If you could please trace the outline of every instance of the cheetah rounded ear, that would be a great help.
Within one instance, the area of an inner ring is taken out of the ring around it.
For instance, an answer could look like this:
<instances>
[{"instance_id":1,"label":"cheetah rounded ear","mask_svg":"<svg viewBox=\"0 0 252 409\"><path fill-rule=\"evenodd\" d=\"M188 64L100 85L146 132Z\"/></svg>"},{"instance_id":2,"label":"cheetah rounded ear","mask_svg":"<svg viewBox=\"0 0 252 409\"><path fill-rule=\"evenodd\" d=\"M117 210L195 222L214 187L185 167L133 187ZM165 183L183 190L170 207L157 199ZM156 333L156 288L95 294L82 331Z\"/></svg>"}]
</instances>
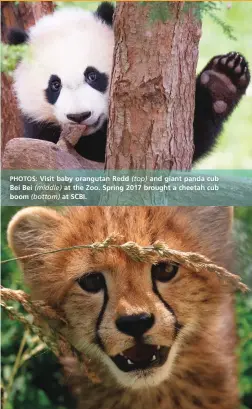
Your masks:
<instances>
[{"instance_id":1,"label":"cheetah rounded ear","mask_svg":"<svg viewBox=\"0 0 252 409\"><path fill-rule=\"evenodd\" d=\"M8 30L7 36L8 44L13 45L17 45L26 43L29 39L29 37L26 31L23 30L18 28L12 28Z\"/></svg>"},{"instance_id":2,"label":"cheetah rounded ear","mask_svg":"<svg viewBox=\"0 0 252 409\"><path fill-rule=\"evenodd\" d=\"M57 229L61 223L62 217L59 213L52 209L40 207L29 207L19 211L12 219L8 225L7 234L8 244L16 256L20 257L43 251L50 247L52 241ZM21 260L21 265L26 266L26 261ZM27 258L27 263L30 261Z\"/></svg>"},{"instance_id":3,"label":"cheetah rounded ear","mask_svg":"<svg viewBox=\"0 0 252 409\"><path fill-rule=\"evenodd\" d=\"M222 265L229 269L233 269L233 261L235 253L232 236L233 216L233 207L221 206L206 206L202 207L192 208L193 215L191 228L192 228L198 232L198 236L200 240L200 244L204 250L206 249L208 257L218 264Z\"/></svg>"},{"instance_id":4,"label":"cheetah rounded ear","mask_svg":"<svg viewBox=\"0 0 252 409\"><path fill-rule=\"evenodd\" d=\"M112 26L113 22L113 18L115 9L112 3L108 2L102 2L98 7L95 13L99 19L100 19L106 23L107 25Z\"/></svg>"},{"instance_id":5,"label":"cheetah rounded ear","mask_svg":"<svg viewBox=\"0 0 252 409\"><path fill-rule=\"evenodd\" d=\"M209 234L211 230L213 235L220 235L220 236L224 235L229 234L232 228L233 218L233 207L229 206L203 206L197 208L198 220L196 218L196 223L198 223L202 229L203 225L205 229L209 229Z\"/></svg>"}]
</instances>

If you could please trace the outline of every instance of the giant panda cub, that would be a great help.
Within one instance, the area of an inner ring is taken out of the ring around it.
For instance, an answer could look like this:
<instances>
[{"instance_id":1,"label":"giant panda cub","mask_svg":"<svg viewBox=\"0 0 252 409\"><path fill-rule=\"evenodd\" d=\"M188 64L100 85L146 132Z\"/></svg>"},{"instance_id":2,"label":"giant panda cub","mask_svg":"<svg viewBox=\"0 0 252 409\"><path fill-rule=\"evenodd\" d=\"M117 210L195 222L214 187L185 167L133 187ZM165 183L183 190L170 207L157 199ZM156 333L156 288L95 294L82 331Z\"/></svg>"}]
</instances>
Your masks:
<instances>
[{"instance_id":1,"label":"giant panda cub","mask_svg":"<svg viewBox=\"0 0 252 409\"><path fill-rule=\"evenodd\" d=\"M114 44L113 21L114 8L112 4L103 1L94 13L80 9L67 8L55 11L52 15L44 16L27 32L16 29L9 30L9 44L29 43L30 47L29 55L20 62L14 74L14 88L24 120L25 132L25 137L47 140L55 143L58 141L62 125L67 123L84 125L85 130L76 147L77 152L84 157L93 161L104 162L105 154L108 112L109 87L112 69ZM225 55L214 56L197 78L196 85L194 128L194 140L195 148L193 161L195 161L210 151L214 145L225 121L238 103L245 92L250 80L250 76L247 61L238 53L232 52Z\"/></svg>"}]
</instances>

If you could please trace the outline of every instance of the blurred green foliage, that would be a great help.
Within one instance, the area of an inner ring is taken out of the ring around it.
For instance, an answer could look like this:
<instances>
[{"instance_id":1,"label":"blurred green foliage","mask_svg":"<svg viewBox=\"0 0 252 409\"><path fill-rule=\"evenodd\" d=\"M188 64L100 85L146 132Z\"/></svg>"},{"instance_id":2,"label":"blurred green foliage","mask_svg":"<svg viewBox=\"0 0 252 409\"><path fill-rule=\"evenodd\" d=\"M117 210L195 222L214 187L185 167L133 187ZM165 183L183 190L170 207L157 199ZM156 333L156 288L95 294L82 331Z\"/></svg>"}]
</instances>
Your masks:
<instances>
[{"instance_id":1,"label":"blurred green foliage","mask_svg":"<svg viewBox=\"0 0 252 409\"><path fill-rule=\"evenodd\" d=\"M70 1L66 3L62 1L57 1L56 4L58 8L67 7L79 7L83 8L87 10L93 11L97 9L97 8L100 3L99 1L89 1L85 2L79 1ZM112 1L112 3L116 3L114 2Z\"/></svg>"},{"instance_id":2,"label":"blurred green foliage","mask_svg":"<svg viewBox=\"0 0 252 409\"><path fill-rule=\"evenodd\" d=\"M237 314L237 321L238 335L241 341L238 349L238 353L240 358L239 362L240 378L240 389L243 400L244 408L252 409L252 294L250 292L246 294L239 294L237 297L237 306L236 310ZM243 279L252 290L252 207L240 207L235 209L235 223L234 227L235 237L237 244L237 256L238 262L236 270L243 278Z\"/></svg>"},{"instance_id":3,"label":"blurred green foliage","mask_svg":"<svg viewBox=\"0 0 252 409\"><path fill-rule=\"evenodd\" d=\"M24 57L28 50L28 46L26 45L12 45L12 46L2 43L1 44L1 72L7 73L11 75L20 59Z\"/></svg>"},{"instance_id":4,"label":"blurred green foliage","mask_svg":"<svg viewBox=\"0 0 252 409\"><path fill-rule=\"evenodd\" d=\"M221 27L225 34L231 39L237 39L234 35L232 27L225 22L225 20L221 19L219 15L219 11L225 6L222 2L218 1L187 1L189 2L184 2L182 12L185 13L192 12L194 16L200 20L202 20L204 15L208 15L217 25ZM166 22L172 15L171 11L171 7L173 3L168 1L164 2L150 2L142 1L138 3L142 6L148 6L150 10L149 16L151 22L158 21Z\"/></svg>"},{"instance_id":5,"label":"blurred green foliage","mask_svg":"<svg viewBox=\"0 0 252 409\"><path fill-rule=\"evenodd\" d=\"M3 409L60 409L73 408L74 402L67 389L63 384L60 370L60 366L53 354L46 349L36 355L30 359L26 360L17 372L6 404ZM2 363L2 384L6 393L10 381L13 369L24 333L24 329L23 325L17 322L11 321L3 309L2 314L2 325L1 329L2 335L1 351ZM2 271L2 285L7 288L27 290L24 285L19 267L14 261L3 266ZM1 217L2 225L1 229L2 255L2 260L12 257L12 254L6 243L6 229L10 218L20 209L16 207L3 207ZM30 353L38 343L36 337L32 334L28 334L24 351ZM18 310L23 313L22 308L18 305L14 305Z\"/></svg>"},{"instance_id":6,"label":"blurred green foliage","mask_svg":"<svg viewBox=\"0 0 252 409\"><path fill-rule=\"evenodd\" d=\"M8 399L8 403L3 409L54 409L74 409L74 402L63 383L60 367L52 353L44 349L36 355L25 361L17 372ZM244 409L252 409L252 294L237 294L237 322L238 334L241 341L238 348L240 378L240 391ZM252 288L252 207L240 207L235 209L235 215L234 234L237 245L238 258L239 262L236 267L236 271L240 273L246 283ZM24 328L20 323L11 321L3 310L2 317L2 381L5 388L9 383L24 332ZM2 285L14 289L26 289L23 284L20 270L15 262L3 264L2 273ZM2 212L2 260L13 257L6 243L6 229L9 221L19 208L13 207L3 207ZM36 337L29 333L25 346L25 351L31 351L37 343Z\"/></svg>"}]
</instances>

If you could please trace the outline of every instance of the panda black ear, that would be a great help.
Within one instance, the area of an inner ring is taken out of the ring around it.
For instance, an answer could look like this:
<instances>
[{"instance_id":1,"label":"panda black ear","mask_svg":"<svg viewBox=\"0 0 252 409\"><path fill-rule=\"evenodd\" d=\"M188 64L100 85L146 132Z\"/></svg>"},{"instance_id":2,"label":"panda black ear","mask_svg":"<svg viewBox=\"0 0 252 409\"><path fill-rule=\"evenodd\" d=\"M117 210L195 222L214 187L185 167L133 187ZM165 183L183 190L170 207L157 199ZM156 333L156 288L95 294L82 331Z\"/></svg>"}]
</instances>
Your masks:
<instances>
[{"instance_id":1,"label":"panda black ear","mask_svg":"<svg viewBox=\"0 0 252 409\"><path fill-rule=\"evenodd\" d=\"M12 45L16 45L23 44L27 42L29 38L28 34L23 30L18 28L11 28L8 32L7 36L8 42L8 44Z\"/></svg>"},{"instance_id":2,"label":"panda black ear","mask_svg":"<svg viewBox=\"0 0 252 409\"><path fill-rule=\"evenodd\" d=\"M102 2L98 7L95 14L99 17L98 18L105 22L107 25L112 26L113 22L114 8L113 4L109 2Z\"/></svg>"}]
</instances>

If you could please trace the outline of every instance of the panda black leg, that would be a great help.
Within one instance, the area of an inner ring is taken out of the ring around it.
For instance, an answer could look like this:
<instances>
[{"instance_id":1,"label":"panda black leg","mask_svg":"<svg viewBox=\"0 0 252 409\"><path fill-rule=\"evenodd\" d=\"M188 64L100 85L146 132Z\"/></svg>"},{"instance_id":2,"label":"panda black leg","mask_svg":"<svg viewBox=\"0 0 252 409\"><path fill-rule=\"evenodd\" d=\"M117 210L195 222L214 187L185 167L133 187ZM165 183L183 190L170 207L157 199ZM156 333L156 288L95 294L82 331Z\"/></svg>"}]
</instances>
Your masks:
<instances>
[{"instance_id":1,"label":"panda black leg","mask_svg":"<svg viewBox=\"0 0 252 409\"><path fill-rule=\"evenodd\" d=\"M24 137L29 138L35 139L39 139L55 143L59 142L58 141L60 136L61 130L60 126L56 125L52 123L38 122L32 120L24 116L23 118L24 128Z\"/></svg>"},{"instance_id":2,"label":"panda black leg","mask_svg":"<svg viewBox=\"0 0 252 409\"><path fill-rule=\"evenodd\" d=\"M195 107L194 128L194 142L195 148L193 162L208 153L215 144L218 136L222 129L222 125L232 112L245 92L250 80L250 76L248 64L243 56L236 52L232 52L228 54L216 56L211 60L197 78L196 87Z\"/></svg>"}]
</instances>

